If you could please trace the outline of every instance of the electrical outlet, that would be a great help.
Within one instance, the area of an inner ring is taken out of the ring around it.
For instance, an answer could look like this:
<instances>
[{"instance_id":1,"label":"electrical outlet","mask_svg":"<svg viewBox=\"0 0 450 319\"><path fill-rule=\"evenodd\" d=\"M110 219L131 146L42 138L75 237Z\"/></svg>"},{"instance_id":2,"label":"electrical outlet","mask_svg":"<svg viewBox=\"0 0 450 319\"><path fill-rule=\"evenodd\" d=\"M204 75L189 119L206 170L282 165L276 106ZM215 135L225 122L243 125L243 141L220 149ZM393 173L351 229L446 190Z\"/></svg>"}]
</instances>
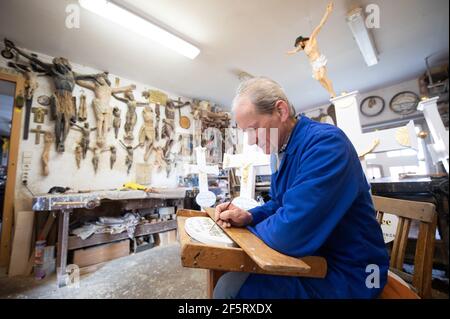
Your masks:
<instances>
[{"instance_id":1,"label":"electrical outlet","mask_svg":"<svg viewBox=\"0 0 450 319\"><path fill-rule=\"evenodd\" d=\"M31 168L31 166L32 152L26 151L24 151L22 155L22 174L21 178L22 182L23 185L27 185L29 176L29 172Z\"/></svg>"}]
</instances>

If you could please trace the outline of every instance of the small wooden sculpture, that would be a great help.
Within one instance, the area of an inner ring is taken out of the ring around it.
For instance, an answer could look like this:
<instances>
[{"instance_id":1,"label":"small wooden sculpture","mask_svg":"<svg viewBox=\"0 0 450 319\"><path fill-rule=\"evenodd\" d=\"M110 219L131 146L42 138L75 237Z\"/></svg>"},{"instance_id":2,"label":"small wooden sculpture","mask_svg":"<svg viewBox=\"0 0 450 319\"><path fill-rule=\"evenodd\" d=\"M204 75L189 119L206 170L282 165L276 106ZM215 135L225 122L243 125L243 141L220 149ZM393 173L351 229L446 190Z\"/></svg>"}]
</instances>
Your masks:
<instances>
[{"instance_id":1,"label":"small wooden sculpture","mask_svg":"<svg viewBox=\"0 0 450 319\"><path fill-rule=\"evenodd\" d=\"M117 157L117 150L115 146L111 146L110 149L111 154L110 155L110 168L113 169L113 167L116 161Z\"/></svg>"},{"instance_id":2,"label":"small wooden sculpture","mask_svg":"<svg viewBox=\"0 0 450 319\"><path fill-rule=\"evenodd\" d=\"M49 157L50 149L55 140L54 135L53 133L49 132L45 132L44 137L44 149L42 155L42 159L43 175L48 177L49 173L49 164L48 166L49 161Z\"/></svg>"},{"instance_id":3,"label":"small wooden sculpture","mask_svg":"<svg viewBox=\"0 0 450 319\"><path fill-rule=\"evenodd\" d=\"M149 106L145 106L142 112L143 122L142 126L139 132L139 143L143 146L145 145L144 161L147 161L149 157L151 148L155 139L155 133L153 115L153 109Z\"/></svg>"},{"instance_id":4,"label":"small wooden sculpture","mask_svg":"<svg viewBox=\"0 0 450 319\"><path fill-rule=\"evenodd\" d=\"M126 150L127 154L125 161L125 165L127 166L127 174L129 174L132 166L133 165L134 155L134 150L142 145L139 144L134 147L133 147L129 145L125 145L125 143L121 141L119 141L124 149Z\"/></svg>"},{"instance_id":5,"label":"small wooden sculpture","mask_svg":"<svg viewBox=\"0 0 450 319\"><path fill-rule=\"evenodd\" d=\"M165 159L164 153L164 149L160 147L153 147L152 150L152 154L153 152L155 156L154 159L154 165L158 172L159 171L160 171L167 168L167 163Z\"/></svg>"},{"instance_id":6,"label":"small wooden sculpture","mask_svg":"<svg viewBox=\"0 0 450 319\"><path fill-rule=\"evenodd\" d=\"M117 157L117 150L115 146L110 146L109 148L102 150L102 153L106 152L110 152L110 168L113 169L113 167L116 161Z\"/></svg>"},{"instance_id":7,"label":"small wooden sculpture","mask_svg":"<svg viewBox=\"0 0 450 319\"><path fill-rule=\"evenodd\" d=\"M161 137L162 139L166 138L171 139L172 136L174 132L174 121L169 119L163 119L163 126L161 132Z\"/></svg>"},{"instance_id":8,"label":"small wooden sculpture","mask_svg":"<svg viewBox=\"0 0 450 319\"><path fill-rule=\"evenodd\" d=\"M125 133L124 139L130 142L134 139L133 133L137 120L136 107L150 105L146 102L139 102L135 100L132 90L124 91L124 97L120 97L116 94L112 94L116 99L122 102L126 103L127 107L126 120L124 127Z\"/></svg>"},{"instance_id":9,"label":"small wooden sculpture","mask_svg":"<svg viewBox=\"0 0 450 319\"><path fill-rule=\"evenodd\" d=\"M113 126L116 140L118 137L118 135L121 124L121 111L118 107L114 107L113 110Z\"/></svg>"},{"instance_id":10,"label":"small wooden sculpture","mask_svg":"<svg viewBox=\"0 0 450 319\"><path fill-rule=\"evenodd\" d=\"M24 82L25 89L25 93L26 104L25 115L23 136L24 140L28 140L30 114L34 93L38 87L38 83L37 78L40 72L45 72L41 69L35 64L31 62L29 66L21 63L8 62L8 66L15 69L23 75L25 79L25 84Z\"/></svg>"},{"instance_id":11,"label":"small wooden sculpture","mask_svg":"<svg viewBox=\"0 0 450 319\"><path fill-rule=\"evenodd\" d=\"M87 106L86 97L83 90L82 89L79 99L80 99L78 111L78 121L80 121L82 122L87 120Z\"/></svg>"},{"instance_id":12,"label":"small wooden sculpture","mask_svg":"<svg viewBox=\"0 0 450 319\"><path fill-rule=\"evenodd\" d=\"M97 173L99 165L99 156L98 147L95 146L95 147L89 149L93 152L92 162L95 174Z\"/></svg>"},{"instance_id":13,"label":"small wooden sculpture","mask_svg":"<svg viewBox=\"0 0 450 319\"><path fill-rule=\"evenodd\" d=\"M160 118L160 106L159 104L155 104L155 113L156 117L155 130L155 139L157 142L160 138L160 132L159 128Z\"/></svg>"},{"instance_id":14,"label":"small wooden sculpture","mask_svg":"<svg viewBox=\"0 0 450 319\"><path fill-rule=\"evenodd\" d=\"M112 88L108 77L108 73L104 72L102 75L95 77L95 81L78 80L77 84L94 92L95 96L92 103L97 122L97 144L99 147L103 147L112 121L112 110L110 106L110 99L112 94L126 92L135 89L135 85L133 85L117 88Z\"/></svg>"},{"instance_id":15,"label":"small wooden sculpture","mask_svg":"<svg viewBox=\"0 0 450 319\"><path fill-rule=\"evenodd\" d=\"M83 127L80 126L74 123L71 123L73 129L77 130L77 131L81 132L82 136L80 142L81 147L82 145L83 151L83 160L86 156L87 152L89 148L90 140L90 133L96 130L96 128L89 128L89 123L85 122Z\"/></svg>"},{"instance_id":16,"label":"small wooden sculpture","mask_svg":"<svg viewBox=\"0 0 450 319\"><path fill-rule=\"evenodd\" d=\"M45 131L42 130L42 126L41 125L37 125L35 129L31 129L30 132L35 133L35 143L36 145L40 144L40 138L41 134L45 134Z\"/></svg>"},{"instance_id":17,"label":"small wooden sculpture","mask_svg":"<svg viewBox=\"0 0 450 319\"><path fill-rule=\"evenodd\" d=\"M44 123L45 117L48 113L48 110L44 108L40 107L33 107L31 110L34 115L33 120L34 123L38 123L40 124Z\"/></svg>"},{"instance_id":18,"label":"small wooden sculpture","mask_svg":"<svg viewBox=\"0 0 450 319\"><path fill-rule=\"evenodd\" d=\"M77 168L80 169L81 161L83 157L83 148L81 144L78 144L75 148L75 157Z\"/></svg>"},{"instance_id":19,"label":"small wooden sculpture","mask_svg":"<svg viewBox=\"0 0 450 319\"><path fill-rule=\"evenodd\" d=\"M327 60L325 56L320 53L317 43L317 36L323 26L327 20L333 9L333 2L331 1L327 6L325 14L317 27L313 31L309 38L305 38L300 35L295 41L295 49L287 52L287 54L292 55L303 50L307 56L309 60L312 67L312 77L316 80L325 88L332 98L337 97L333 87L332 83L328 77L326 68Z\"/></svg>"}]
</instances>

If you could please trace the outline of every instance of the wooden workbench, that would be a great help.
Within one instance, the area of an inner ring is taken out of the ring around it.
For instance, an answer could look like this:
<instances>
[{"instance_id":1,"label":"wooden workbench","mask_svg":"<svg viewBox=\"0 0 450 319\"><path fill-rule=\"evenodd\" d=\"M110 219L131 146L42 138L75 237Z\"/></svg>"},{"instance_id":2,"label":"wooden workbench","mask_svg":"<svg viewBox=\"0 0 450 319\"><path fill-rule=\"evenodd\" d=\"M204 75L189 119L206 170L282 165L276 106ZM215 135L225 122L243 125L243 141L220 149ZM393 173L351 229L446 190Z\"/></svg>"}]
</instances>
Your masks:
<instances>
[{"instance_id":1,"label":"wooden workbench","mask_svg":"<svg viewBox=\"0 0 450 319\"><path fill-rule=\"evenodd\" d=\"M69 236L69 227L70 215L77 209L92 209L101 205L105 202L116 201L120 201L123 209L133 209L152 208L168 206L175 206L175 208L182 208L186 192L186 188L176 188L174 189L155 189L156 193L147 193L143 191L135 190L117 190L99 191L79 193L53 194L44 194L33 197L32 204L33 211L38 212L49 212L56 215L59 219L58 232L57 259L57 281L58 287L64 287L67 283L67 260L68 250L80 248L123 239L128 237L127 232L113 235L107 234L95 234L83 241L77 237ZM140 225L136 227L135 235L138 236L158 233L175 229L177 226L175 220L170 220L152 224Z\"/></svg>"},{"instance_id":2,"label":"wooden workbench","mask_svg":"<svg viewBox=\"0 0 450 319\"><path fill-rule=\"evenodd\" d=\"M311 256L301 258L296 258L284 255L274 250L269 247L251 232L245 228L228 228L224 229L225 233L240 247L230 247L215 245L207 245L193 240L186 232L184 227L186 219L190 217L211 217L214 212L213 208L204 212L180 209L177 213L177 218L179 239L181 246L181 262L184 267L208 269L207 286L207 293L208 297L212 297L212 293L217 281L224 272L245 272L263 274L306 277L325 278L327 270L327 264L325 259L321 257Z\"/></svg>"}]
</instances>

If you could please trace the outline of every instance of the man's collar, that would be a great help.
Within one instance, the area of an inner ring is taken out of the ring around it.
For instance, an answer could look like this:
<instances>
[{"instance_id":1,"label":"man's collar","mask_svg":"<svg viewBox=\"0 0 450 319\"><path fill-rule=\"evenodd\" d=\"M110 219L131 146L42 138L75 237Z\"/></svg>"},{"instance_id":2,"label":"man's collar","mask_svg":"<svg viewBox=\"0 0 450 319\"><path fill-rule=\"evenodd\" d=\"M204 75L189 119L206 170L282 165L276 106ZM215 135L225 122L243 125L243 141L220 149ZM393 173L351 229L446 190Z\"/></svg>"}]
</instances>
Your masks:
<instances>
[{"instance_id":1,"label":"man's collar","mask_svg":"<svg viewBox=\"0 0 450 319\"><path fill-rule=\"evenodd\" d=\"M296 118L296 122L290 132L288 136L287 140L285 144L283 144L278 153L281 154L287 151L287 153L291 153L291 151L292 147L288 147L291 145L296 143L290 143L291 141L291 139L295 132L301 119Z\"/></svg>"}]
</instances>

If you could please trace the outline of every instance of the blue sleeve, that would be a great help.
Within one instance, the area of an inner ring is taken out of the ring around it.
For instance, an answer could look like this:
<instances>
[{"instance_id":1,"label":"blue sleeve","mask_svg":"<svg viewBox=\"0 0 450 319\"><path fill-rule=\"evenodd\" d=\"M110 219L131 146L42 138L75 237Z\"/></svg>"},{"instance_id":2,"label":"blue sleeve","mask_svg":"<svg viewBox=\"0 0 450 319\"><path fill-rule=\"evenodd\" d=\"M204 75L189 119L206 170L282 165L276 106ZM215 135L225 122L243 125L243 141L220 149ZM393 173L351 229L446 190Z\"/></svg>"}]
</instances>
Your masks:
<instances>
[{"instance_id":1,"label":"blue sleeve","mask_svg":"<svg viewBox=\"0 0 450 319\"><path fill-rule=\"evenodd\" d=\"M275 213L280 206L274 199L273 201L274 195L274 186L275 182L271 182L269 195L272 199L266 202L264 205L258 206L254 208L249 210L249 211L252 215L253 220L251 225L255 225L259 223L268 217ZM273 173L272 177L272 181L275 175Z\"/></svg>"},{"instance_id":2,"label":"blue sleeve","mask_svg":"<svg viewBox=\"0 0 450 319\"><path fill-rule=\"evenodd\" d=\"M292 185L283 196L281 205L276 212L253 227L249 227L251 231L263 240L269 246L282 253L293 256L300 257L314 254L323 244L357 197L361 188L361 167L356 152L350 142L342 132L336 131L316 136L309 144L303 154L296 172L296 176Z\"/></svg>"},{"instance_id":3,"label":"blue sleeve","mask_svg":"<svg viewBox=\"0 0 450 319\"><path fill-rule=\"evenodd\" d=\"M259 206L249 210L249 211L252 215L252 225L255 225L259 223L276 212L279 207L275 201L274 200L270 200L261 206Z\"/></svg>"}]
</instances>

